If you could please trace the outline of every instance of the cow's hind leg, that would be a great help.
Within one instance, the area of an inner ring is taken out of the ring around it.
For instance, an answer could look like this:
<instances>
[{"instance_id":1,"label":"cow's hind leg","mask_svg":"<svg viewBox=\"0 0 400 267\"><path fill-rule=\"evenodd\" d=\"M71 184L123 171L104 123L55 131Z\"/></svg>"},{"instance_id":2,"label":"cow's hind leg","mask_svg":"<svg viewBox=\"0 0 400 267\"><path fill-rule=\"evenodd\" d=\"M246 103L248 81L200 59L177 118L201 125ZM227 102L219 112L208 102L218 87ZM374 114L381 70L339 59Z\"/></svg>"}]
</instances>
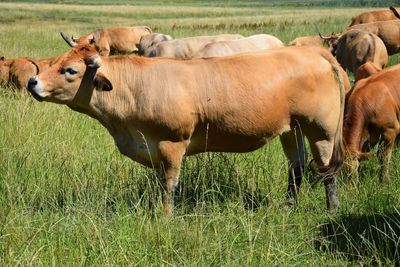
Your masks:
<instances>
[{"instance_id":1,"label":"cow's hind leg","mask_svg":"<svg viewBox=\"0 0 400 267\"><path fill-rule=\"evenodd\" d=\"M304 167L306 160L306 149L303 135L300 129L294 129L289 132L285 133L280 136L281 143L286 156L288 161L288 168L289 172L288 185L286 197L286 204L291 205L295 204L297 201L297 197L301 184Z\"/></svg>"},{"instance_id":2,"label":"cow's hind leg","mask_svg":"<svg viewBox=\"0 0 400 267\"><path fill-rule=\"evenodd\" d=\"M163 205L164 213L167 217L171 217L173 214L173 209L174 205L173 201L174 193L175 189L178 184L178 179L180 171L181 162L186 148L186 142L177 142L163 141L159 143L159 148L161 159L159 168L159 172L160 180L163 191Z\"/></svg>"},{"instance_id":3,"label":"cow's hind leg","mask_svg":"<svg viewBox=\"0 0 400 267\"><path fill-rule=\"evenodd\" d=\"M391 128L387 129L386 129L384 134L383 135L383 139L380 143L380 147L379 147L377 155L380 165L380 178L381 182L388 182L389 180L389 171L390 163L392 152L398 131L398 130Z\"/></svg>"},{"instance_id":4,"label":"cow's hind leg","mask_svg":"<svg viewBox=\"0 0 400 267\"><path fill-rule=\"evenodd\" d=\"M325 188L327 210L336 210L339 204L337 188L336 183L336 173L329 172L325 173L325 169L328 169L330 166L330 162L333 154L334 146L334 139L328 139L315 136L308 136L313 157L318 167L319 171L322 176Z\"/></svg>"}]
</instances>

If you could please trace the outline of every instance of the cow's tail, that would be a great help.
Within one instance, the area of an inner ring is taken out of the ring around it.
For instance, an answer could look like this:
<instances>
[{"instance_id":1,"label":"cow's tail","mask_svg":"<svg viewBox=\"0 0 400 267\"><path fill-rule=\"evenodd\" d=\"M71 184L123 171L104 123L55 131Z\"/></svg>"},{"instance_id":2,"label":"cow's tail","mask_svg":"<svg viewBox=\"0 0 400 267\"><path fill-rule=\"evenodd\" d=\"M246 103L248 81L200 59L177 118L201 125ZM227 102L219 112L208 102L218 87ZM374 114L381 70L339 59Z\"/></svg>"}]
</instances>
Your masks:
<instances>
[{"instance_id":1,"label":"cow's tail","mask_svg":"<svg viewBox=\"0 0 400 267\"><path fill-rule=\"evenodd\" d=\"M389 9L393 12L396 17L400 19L400 15L396 9L397 8L395 8L392 6L390 6Z\"/></svg>"},{"instance_id":2,"label":"cow's tail","mask_svg":"<svg viewBox=\"0 0 400 267\"><path fill-rule=\"evenodd\" d=\"M328 58L324 57L329 61L331 65L337 80L339 86L340 94L340 111L338 123L335 134L334 139L334 143L332 155L330 160L328 166L320 167L318 170L318 174L322 177L327 177L325 176L336 174L340 170L343 165L345 153L345 148L343 138L343 126L345 103L345 84L342 76L341 75L340 68L337 62L333 57Z\"/></svg>"},{"instance_id":3,"label":"cow's tail","mask_svg":"<svg viewBox=\"0 0 400 267\"><path fill-rule=\"evenodd\" d=\"M368 50L362 63L364 64L365 63L369 61L374 63L378 61L377 58L379 55L376 54L376 47L377 45L376 40L373 35L374 34L370 33L368 35L371 42L369 43L368 44ZM354 70L354 74L356 71L358 70ZM358 67L360 67L359 65Z\"/></svg>"}]
</instances>

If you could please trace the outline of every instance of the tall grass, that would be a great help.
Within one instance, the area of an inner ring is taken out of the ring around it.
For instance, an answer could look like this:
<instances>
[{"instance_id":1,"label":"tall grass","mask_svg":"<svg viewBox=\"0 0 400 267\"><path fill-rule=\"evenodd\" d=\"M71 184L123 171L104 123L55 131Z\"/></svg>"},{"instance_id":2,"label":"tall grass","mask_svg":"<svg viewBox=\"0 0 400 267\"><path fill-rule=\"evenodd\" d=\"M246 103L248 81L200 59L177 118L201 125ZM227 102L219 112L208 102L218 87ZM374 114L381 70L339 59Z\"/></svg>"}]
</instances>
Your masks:
<instances>
[{"instance_id":1,"label":"tall grass","mask_svg":"<svg viewBox=\"0 0 400 267\"><path fill-rule=\"evenodd\" d=\"M377 170L378 164L376 159L363 163L360 183L356 186L348 186L344 180L339 179L340 209L336 215L325 213L325 197L323 188L319 184L313 190L308 183L314 178L307 172L301 191L298 206L287 208L283 202L287 184L287 165L278 140L253 153L239 154L207 153L184 159L179 186L175 197L176 213L172 221L161 217L161 193L154 173L120 154L104 128L91 118L54 104L40 103L12 92L5 86L0 87L0 266L27 265L112 265L202 265L320 266L325 265L400 265L398 246L400 217L398 209L400 202L398 151L394 152L390 184L380 184ZM63 53L69 49L59 36L58 31L79 35L99 27L114 25L148 25L157 31L177 37L228 32L248 35L258 33L272 33L287 42L298 36L323 32L342 31L349 23L351 17L367 8L304 8L242 5L225 7L187 2L181 6L174 4L129 6L41 5L0 3L0 53L9 58L25 56L36 58L48 57ZM390 58L391 65L399 62L398 55Z\"/></svg>"}]
</instances>

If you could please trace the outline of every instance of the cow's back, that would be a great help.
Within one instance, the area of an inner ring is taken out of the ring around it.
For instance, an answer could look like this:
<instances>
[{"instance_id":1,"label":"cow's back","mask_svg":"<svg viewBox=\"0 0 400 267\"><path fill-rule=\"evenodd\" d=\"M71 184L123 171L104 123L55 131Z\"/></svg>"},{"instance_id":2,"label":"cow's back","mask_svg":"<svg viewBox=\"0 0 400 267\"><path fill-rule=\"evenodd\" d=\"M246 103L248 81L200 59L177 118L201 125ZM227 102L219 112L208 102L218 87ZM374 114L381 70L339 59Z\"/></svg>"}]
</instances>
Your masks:
<instances>
[{"instance_id":1,"label":"cow's back","mask_svg":"<svg viewBox=\"0 0 400 267\"><path fill-rule=\"evenodd\" d=\"M355 29L362 30L368 32L373 33L379 37L384 43L387 49L388 55L392 55L400 51L400 20L393 20L389 21L381 21L356 25L349 28L349 29Z\"/></svg>"},{"instance_id":2,"label":"cow's back","mask_svg":"<svg viewBox=\"0 0 400 267\"><path fill-rule=\"evenodd\" d=\"M150 56L160 57L183 58L191 58L202 48L209 43L230 40L235 40L243 37L237 34L222 34L224 35L210 36L197 36L184 38L161 42L155 46Z\"/></svg>"},{"instance_id":3,"label":"cow's back","mask_svg":"<svg viewBox=\"0 0 400 267\"><path fill-rule=\"evenodd\" d=\"M205 149L204 137L209 133L207 144L209 151L226 151L226 147L234 148L233 143L242 143L243 147L237 151L250 150L261 145L269 139L290 129L295 118L299 120L335 121L331 127L337 127L338 113L333 114L331 110L324 107L330 106L335 110L339 110L340 100L340 90L331 63L319 54L314 52L310 49L289 50L281 49L285 51L273 53L263 52L216 58L199 59L193 62L181 62L176 65L170 62L161 68L168 68L169 72L157 70L157 74L163 73L165 77L158 75L159 79L164 82L171 79L169 73L174 73L174 87L164 91L174 91L173 96L186 96L185 100L181 99L164 98L158 94L153 95L159 99L168 99L167 103L158 103L158 107L192 107L185 110L174 109L175 118L161 119L174 121L178 125L197 125L191 137L191 145L188 149L189 154L201 152L197 149ZM168 114L168 110L163 110L160 114ZM185 119L180 122L176 114ZM327 55L335 63L334 57ZM145 88L155 88L154 84Z\"/></svg>"},{"instance_id":4,"label":"cow's back","mask_svg":"<svg viewBox=\"0 0 400 267\"><path fill-rule=\"evenodd\" d=\"M314 35L316 36L308 36L298 37L292 40L289 44L289 45L306 46L312 45L313 46L323 46L324 42L322 38L318 35Z\"/></svg>"},{"instance_id":5,"label":"cow's back","mask_svg":"<svg viewBox=\"0 0 400 267\"><path fill-rule=\"evenodd\" d=\"M354 17L350 26L367 23L379 21L385 21L398 19L392 10L386 9L388 10L377 10L364 12Z\"/></svg>"},{"instance_id":6,"label":"cow's back","mask_svg":"<svg viewBox=\"0 0 400 267\"><path fill-rule=\"evenodd\" d=\"M379 37L372 33L361 30L356 29L352 29L343 34L339 39L336 46L336 56L339 62L345 69L349 69L351 72L355 73L358 68L363 64L367 62L372 62L382 68L387 64L388 60L388 56L386 48L383 42Z\"/></svg>"},{"instance_id":7,"label":"cow's back","mask_svg":"<svg viewBox=\"0 0 400 267\"><path fill-rule=\"evenodd\" d=\"M363 79L367 78L376 73L380 72L383 69L379 66L377 65L372 62L366 62L358 68L355 74L355 82L357 82Z\"/></svg>"},{"instance_id":8,"label":"cow's back","mask_svg":"<svg viewBox=\"0 0 400 267\"><path fill-rule=\"evenodd\" d=\"M282 42L277 38L271 35L261 34L245 38L229 41L225 41L210 43L203 47L195 57L201 57L222 56L231 55L239 53L250 52L256 52L262 50L270 49L275 48L279 48L284 46Z\"/></svg>"}]
</instances>

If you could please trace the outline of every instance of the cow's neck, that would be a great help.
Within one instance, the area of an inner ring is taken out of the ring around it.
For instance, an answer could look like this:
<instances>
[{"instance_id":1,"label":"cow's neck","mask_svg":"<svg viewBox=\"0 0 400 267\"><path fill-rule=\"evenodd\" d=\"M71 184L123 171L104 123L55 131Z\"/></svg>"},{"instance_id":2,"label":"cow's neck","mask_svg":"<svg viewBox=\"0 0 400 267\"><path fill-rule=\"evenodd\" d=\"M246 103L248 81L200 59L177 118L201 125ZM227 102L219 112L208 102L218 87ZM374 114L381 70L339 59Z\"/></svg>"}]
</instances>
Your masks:
<instances>
[{"instance_id":1,"label":"cow's neck","mask_svg":"<svg viewBox=\"0 0 400 267\"><path fill-rule=\"evenodd\" d=\"M92 80L88 79L82 81L81 88L86 90L78 90L76 99L70 107L79 112L86 114L99 121L109 132L113 137L121 153L122 153L134 160L147 166L151 166L158 161L158 156L156 150L156 144L146 136L138 124L135 96L135 92L136 84L140 82L132 66L125 68L120 67L125 65L120 62L112 60L109 64L108 60L104 60L102 67L99 71L113 83L113 90L109 91L102 91L93 87Z\"/></svg>"}]
</instances>

